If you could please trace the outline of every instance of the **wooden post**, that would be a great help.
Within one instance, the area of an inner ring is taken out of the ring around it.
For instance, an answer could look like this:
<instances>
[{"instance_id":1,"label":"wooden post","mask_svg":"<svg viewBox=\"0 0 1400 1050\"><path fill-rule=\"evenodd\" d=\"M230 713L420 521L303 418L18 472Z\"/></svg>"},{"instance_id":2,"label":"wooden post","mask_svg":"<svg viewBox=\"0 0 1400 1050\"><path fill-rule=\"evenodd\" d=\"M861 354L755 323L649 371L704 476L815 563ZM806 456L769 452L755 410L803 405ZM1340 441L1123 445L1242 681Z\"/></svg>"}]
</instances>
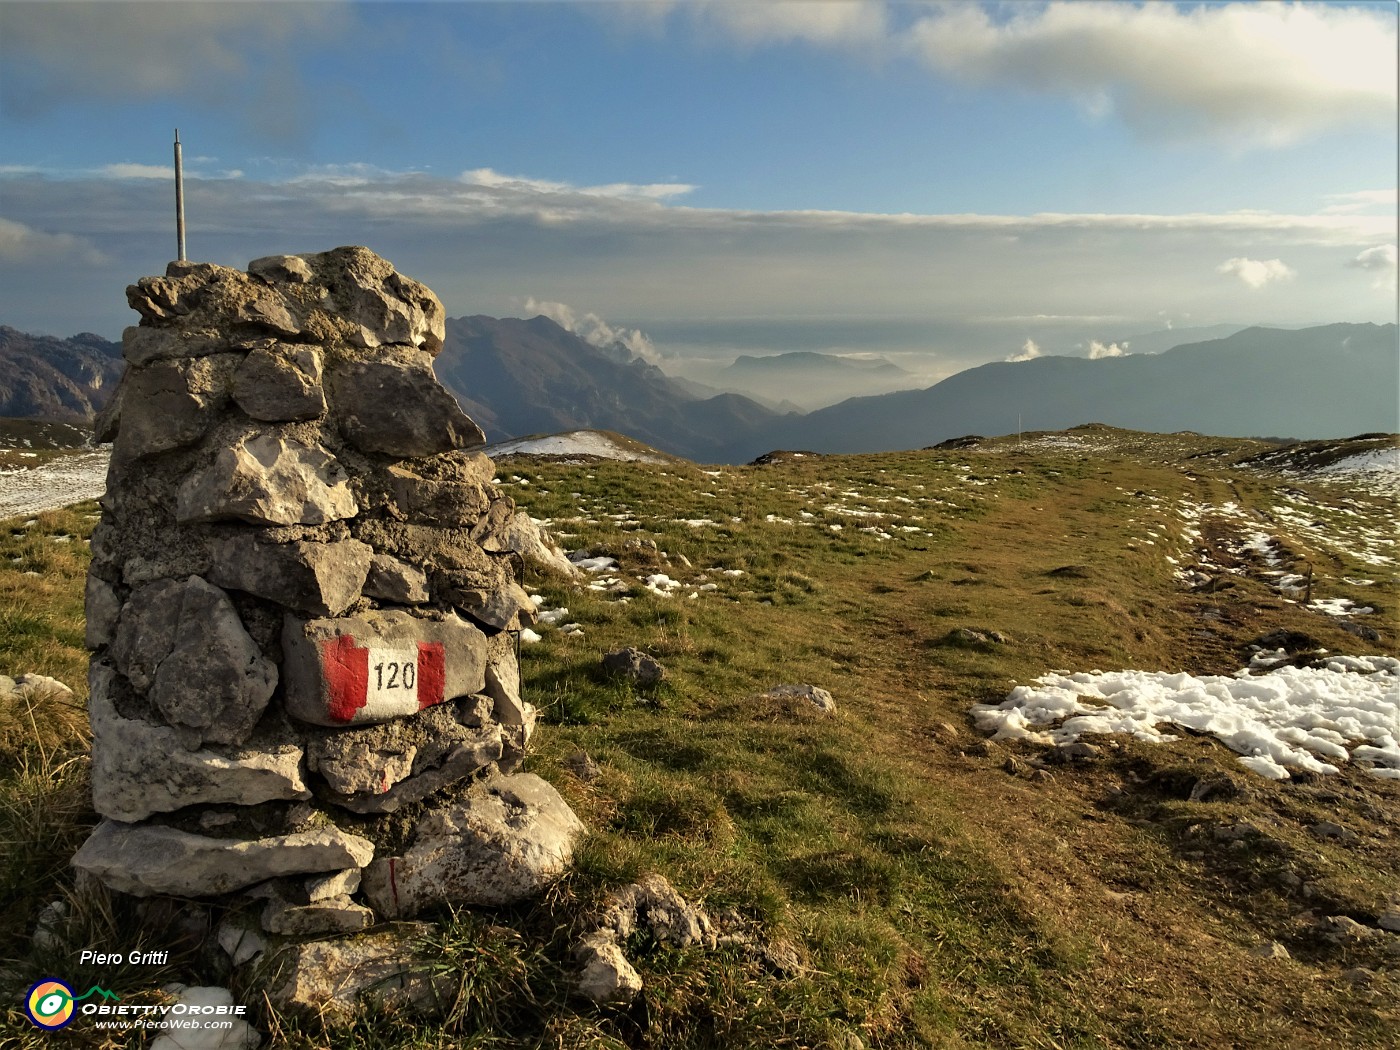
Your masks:
<instances>
[{"instance_id":1,"label":"wooden post","mask_svg":"<svg viewBox=\"0 0 1400 1050\"><path fill-rule=\"evenodd\" d=\"M176 203L178 261L186 261L185 217L184 210L182 155L182 150L178 129L175 129L174 152Z\"/></svg>"}]
</instances>

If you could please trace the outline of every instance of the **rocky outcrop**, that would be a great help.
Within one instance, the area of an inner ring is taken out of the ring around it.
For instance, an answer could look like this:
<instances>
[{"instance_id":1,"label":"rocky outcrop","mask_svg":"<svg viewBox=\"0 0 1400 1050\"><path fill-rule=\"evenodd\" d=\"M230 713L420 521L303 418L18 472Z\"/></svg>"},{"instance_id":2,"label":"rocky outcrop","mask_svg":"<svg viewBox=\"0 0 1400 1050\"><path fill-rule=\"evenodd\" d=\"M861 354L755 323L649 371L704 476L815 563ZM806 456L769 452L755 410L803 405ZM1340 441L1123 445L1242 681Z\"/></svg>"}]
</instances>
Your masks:
<instances>
[{"instance_id":1,"label":"rocky outcrop","mask_svg":"<svg viewBox=\"0 0 1400 1050\"><path fill-rule=\"evenodd\" d=\"M534 606L517 579L518 546L549 555L549 540L522 526L512 501L495 487L481 432L433 375L444 332L443 310L433 293L364 248L258 259L245 270L182 262L127 289L141 322L123 335L128 371L106 425L116 437L87 588L94 806L105 819L73 858L76 866L126 894L197 897L255 892L264 931L281 936L334 936L443 903L502 902L535 893L565 869L581 825L556 793L535 777L504 778L524 757L536 715L521 695L513 632L533 621ZM386 816L412 807L412 847L378 865L373 858L403 838Z\"/></svg>"}]
</instances>

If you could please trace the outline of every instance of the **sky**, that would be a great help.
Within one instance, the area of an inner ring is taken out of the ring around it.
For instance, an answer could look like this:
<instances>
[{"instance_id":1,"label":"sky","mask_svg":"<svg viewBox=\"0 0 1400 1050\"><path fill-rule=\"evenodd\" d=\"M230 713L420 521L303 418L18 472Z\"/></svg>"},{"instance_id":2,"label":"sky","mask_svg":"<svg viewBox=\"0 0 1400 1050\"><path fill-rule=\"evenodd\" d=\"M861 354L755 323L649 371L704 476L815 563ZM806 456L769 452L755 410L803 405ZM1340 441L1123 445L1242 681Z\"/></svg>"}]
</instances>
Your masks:
<instances>
[{"instance_id":1,"label":"sky","mask_svg":"<svg viewBox=\"0 0 1400 1050\"><path fill-rule=\"evenodd\" d=\"M364 243L437 292L450 316L546 314L592 331L618 333L673 372L698 374L741 355L807 350L884 356L928 381L980 362L1055 353L1095 356L1133 352L1134 335L1215 325L1392 322L1396 314L1396 3L881 2L877 0L511 3L0 2L0 325L63 336L90 330L111 339L136 320L123 289L175 257L172 138L178 126L184 147L189 257L239 267L258 257Z\"/></svg>"}]
</instances>

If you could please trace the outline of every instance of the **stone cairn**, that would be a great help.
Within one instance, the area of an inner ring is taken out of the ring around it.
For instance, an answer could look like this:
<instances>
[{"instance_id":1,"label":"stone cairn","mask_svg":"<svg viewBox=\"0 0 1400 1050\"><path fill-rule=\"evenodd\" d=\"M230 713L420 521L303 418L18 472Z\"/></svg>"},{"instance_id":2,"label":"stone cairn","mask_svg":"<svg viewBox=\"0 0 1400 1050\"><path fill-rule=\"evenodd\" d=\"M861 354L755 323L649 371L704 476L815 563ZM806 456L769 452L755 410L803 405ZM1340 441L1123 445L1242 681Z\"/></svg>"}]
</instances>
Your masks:
<instances>
[{"instance_id":1,"label":"stone cairn","mask_svg":"<svg viewBox=\"0 0 1400 1050\"><path fill-rule=\"evenodd\" d=\"M511 540L529 520L492 485L493 463L479 451L484 435L434 377L432 362L444 339L444 310L435 295L365 248L347 247L319 254L258 259L246 271L181 261L127 289L142 322L124 333L125 374L112 417L99 423L115 443L86 592L94 805L104 819L73 859L76 867L123 893L247 901L268 934L325 937L416 914L439 903L501 905L536 894L567 867L581 824L548 783L517 772L536 718L521 698L514 632L534 619Z\"/></svg>"}]
</instances>

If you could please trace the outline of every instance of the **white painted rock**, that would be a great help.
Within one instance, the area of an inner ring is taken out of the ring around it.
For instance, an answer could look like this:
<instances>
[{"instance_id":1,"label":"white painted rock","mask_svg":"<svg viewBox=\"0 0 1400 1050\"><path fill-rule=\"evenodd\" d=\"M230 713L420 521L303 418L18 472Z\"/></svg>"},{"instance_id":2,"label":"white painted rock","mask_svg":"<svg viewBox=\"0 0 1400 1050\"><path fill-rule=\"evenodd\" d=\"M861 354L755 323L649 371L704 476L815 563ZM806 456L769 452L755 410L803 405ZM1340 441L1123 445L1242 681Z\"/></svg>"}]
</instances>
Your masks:
<instances>
[{"instance_id":1,"label":"white painted rock","mask_svg":"<svg viewBox=\"0 0 1400 1050\"><path fill-rule=\"evenodd\" d=\"M477 629L451 612L434 619L397 610L368 612L358 617L304 620L288 616L283 630L285 707L292 716L311 724L331 726L365 725L411 715L445 700L480 692L484 684L485 638Z\"/></svg>"},{"instance_id":2,"label":"white painted rock","mask_svg":"<svg viewBox=\"0 0 1400 1050\"><path fill-rule=\"evenodd\" d=\"M281 875L300 875L362 867L373 858L373 843L334 827L252 840L212 838L157 825L130 825L107 820L97 826L73 859L73 866L94 875L110 887L136 896L167 895L195 897L228 893Z\"/></svg>"},{"instance_id":3,"label":"white painted rock","mask_svg":"<svg viewBox=\"0 0 1400 1050\"><path fill-rule=\"evenodd\" d=\"M366 868L361 889L378 914L389 917L409 917L437 904L501 906L534 897L565 872L572 859L574 846L585 827L551 785L532 774L518 774L489 780L463 802L427 813L414 829L411 848L402 857L382 859Z\"/></svg>"}]
</instances>

